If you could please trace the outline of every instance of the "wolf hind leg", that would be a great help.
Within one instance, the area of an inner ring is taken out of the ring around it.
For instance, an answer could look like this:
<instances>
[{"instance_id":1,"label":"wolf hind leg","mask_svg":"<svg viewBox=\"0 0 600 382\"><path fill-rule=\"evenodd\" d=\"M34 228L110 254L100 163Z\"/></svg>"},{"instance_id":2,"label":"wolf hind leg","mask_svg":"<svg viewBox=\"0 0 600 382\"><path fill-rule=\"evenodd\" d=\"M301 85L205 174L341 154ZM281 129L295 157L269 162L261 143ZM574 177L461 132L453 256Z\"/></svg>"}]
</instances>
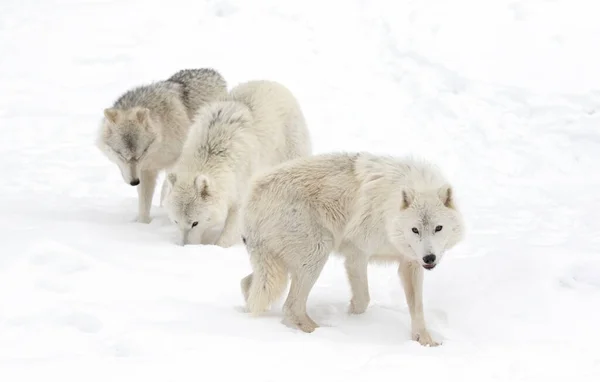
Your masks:
<instances>
[{"instance_id":1,"label":"wolf hind leg","mask_svg":"<svg viewBox=\"0 0 600 382\"><path fill-rule=\"evenodd\" d=\"M291 284L289 293L284 305L284 313L288 321L296 326L301 330L307 333L310 333L320 326L307 314L306 308L308 297L323 269L327 261L333 246L331 238L324 238L313 247L305 250L304 255L295 265L291 271Z\"/></svg>"}]
</instances>

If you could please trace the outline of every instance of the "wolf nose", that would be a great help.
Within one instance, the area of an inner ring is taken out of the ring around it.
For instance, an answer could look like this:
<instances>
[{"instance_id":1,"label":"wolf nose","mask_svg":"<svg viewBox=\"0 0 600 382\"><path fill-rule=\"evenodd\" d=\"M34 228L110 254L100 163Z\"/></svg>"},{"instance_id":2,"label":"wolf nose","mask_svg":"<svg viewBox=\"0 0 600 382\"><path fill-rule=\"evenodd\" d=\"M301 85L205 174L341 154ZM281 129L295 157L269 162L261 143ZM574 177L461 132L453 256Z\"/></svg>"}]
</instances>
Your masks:
<instances>
[{"instance_id":1,"label":"wolf nose","mask_svg":"<svg viewBox=\"0 0 600 382\"><path fill-rule=\"evenodd\" d=\"M140 181L139 179L135 179L131 181L130 184L131 186L135 186L139 185Z\"/></svg>"},{"instance_id":2,"label":"wolf nose","mask_svg":"<svg viewBox=\"0 0 600 382\"><path fill-rule=\"evenodd\" d=\"M436 258L436 256L434 254L430 254L423 257L423 260L425 264L431 264L435 262Z\"/></svg>"}]
</instances>

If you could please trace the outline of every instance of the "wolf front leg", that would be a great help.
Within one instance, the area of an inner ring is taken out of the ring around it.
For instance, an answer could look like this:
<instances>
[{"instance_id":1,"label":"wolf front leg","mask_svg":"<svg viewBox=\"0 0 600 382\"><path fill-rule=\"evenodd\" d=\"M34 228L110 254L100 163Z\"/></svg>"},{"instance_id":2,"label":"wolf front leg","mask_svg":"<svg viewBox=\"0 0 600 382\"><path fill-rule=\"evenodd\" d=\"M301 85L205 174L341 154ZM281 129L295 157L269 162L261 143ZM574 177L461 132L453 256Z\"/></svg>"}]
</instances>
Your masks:
<instances>
[{"instance_id":1,"label":"wolf front leg","mask_svg":"<svg viewBox=\"0 0 600 382\"><path fill-rule=\"evenodd\" d=\"M145 170L141 171L140 178L140 183L138 187L138 215L137 220L138 222L147 224L151 222L150 213L151 208L153 195L155 190L158 171L151 171Z\"/></svg>"},{"instance_id":2,"label":"wolf front leg","mask_svg":"<svg viewBox=\"0 0 600 382\"><path fill-rule=\"evenodd\" d=\"M365 312L370 302L370 296L368 286L368 274L367 270L368 264L368 257L361 251L351 244L345 244L340 247L339 252L345 256L345 267L352 294L352 298L350 302L349 313L354 314L361 314Z\"/></svg>"},{"instance_id":3,"label":"wolf front leg","mask_svg":"<svg viewBox=\"0 0 600 382\"><path fill-rule=\"evenodd\" d=\"M164 203L164 200L167 195L168 191L168 182L166 178L165 178L162 185L161 189L160 200L160 207L163 207Z\"/></svg>"},{"instance_id":4,"label":"wolf front leg","mask_svg":"<svg viewBox=\"0 0 600 382\"><path fill-rule=\"evenodd\" d=\"M239 208L236 206L230 208L222 232L220 236L217 240L215 244L224 248L227 248L241 242L240 223L240 217Z\"/></svg>"},{"instance_id":5,"label":"wolf front leg","mask_svg":"<svg viewBox=\"0 0 600 382\"><path fill-rule=\"evenodd\" d=\"M399 267L399 275L402 281L411 319L412 335L412 339L425 346L437 346L440 344L433 340L426 327L423 308L423 269L417 262L402 261Z\"/></svg>"}]
</instances>

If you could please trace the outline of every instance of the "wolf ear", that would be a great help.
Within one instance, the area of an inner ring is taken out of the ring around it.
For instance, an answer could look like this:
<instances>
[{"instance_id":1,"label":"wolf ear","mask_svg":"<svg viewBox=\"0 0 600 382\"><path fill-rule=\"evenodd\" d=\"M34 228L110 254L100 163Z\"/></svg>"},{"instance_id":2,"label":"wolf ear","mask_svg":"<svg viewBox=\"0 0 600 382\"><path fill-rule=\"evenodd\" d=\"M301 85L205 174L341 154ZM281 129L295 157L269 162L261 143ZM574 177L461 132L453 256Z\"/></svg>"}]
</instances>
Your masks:
<instances>
[{"instance_id":1,"label":"wolf ear","mask_svg":"<svg viewBox=\"0 0 600 382\"><path fill-rule=\"evenodd\" d=\"M414 195L414 190L407 188L403 190L402 191L402 209L405 209L409 207L412 203L414 199L415 193Z\"/></svg>"},{"instance_id":2,"label":"wolf ear","mask_svg":"<svg viewBox=\"0 0 600 382\"><path fill-rule=\"evenodd\" d=\"M177 178L175 173L169 173L167 176L167 180L171 187L174 186L175 183Z\"/></svg>"},{"instance_id":3,"label":"wolf ear","mask_svg":"<svg viewBox=\"0 0 600 382\"><path fill-rule=\"evenodd\" d=\"M451 186L449 185L445 185L441 187L440 187L438 191L438 194L442 202L446 207L450 208L454 208L454 203L453 190Z\"/></svg>"},{"instance_id":4,"label":"wolf ear","mask_svg":"<svg viewBox=\"0 0 600 382\"><path fill-rule=\"evenodd\" d=\"M198 175L195 179L195 185L200 194L201 198L205 199L210 195L209 192L209 182L208 178L204 175Z\"/></svg>"},{"instance_id":5,"label":"wolf ear","mask_svg":"<svg viewBox=\"0 0 600 382\"><path fill-rule=\"evenodd\" d=\"M114 124L118 121L120 114L119 115L119 110L114 108L108 108L104 109L104 115L107 121Z\"/></svg>"},{"instance_id":6,"label":"wolf ear","mask_svg":"<svg viewBox=\"0 0 600 382\"><path fill-rule=\"evenodd\" d=\"M135 116L137 121L141 124L146 124L149 118L149 109L145 108L138 108L135 112Z\"/></svg>"}]
</instances>

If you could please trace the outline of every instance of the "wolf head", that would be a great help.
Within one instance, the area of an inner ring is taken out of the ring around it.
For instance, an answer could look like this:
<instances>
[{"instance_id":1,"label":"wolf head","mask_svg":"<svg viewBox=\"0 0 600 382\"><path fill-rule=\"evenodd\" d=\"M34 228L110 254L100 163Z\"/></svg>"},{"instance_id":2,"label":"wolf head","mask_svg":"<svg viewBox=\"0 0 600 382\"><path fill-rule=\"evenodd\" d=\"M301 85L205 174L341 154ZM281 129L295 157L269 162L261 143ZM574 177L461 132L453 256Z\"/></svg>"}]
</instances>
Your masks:
<instances>
[{"instance_id":1,"label":"wolf head","mask_svg":"<svg viewBox=\"0 0 600 382\"><path fill-rule=\"evenodd\" d=\"M180 229L183 245L190 244L190 236L201 237L209 231L222 228L227 216L227 205L214 186L212 181L205 175L193 175L169 173L167 177L167 190L164 202L165 208L169 217Z\"/></svg>"},{"instance_id":2,"label":"wolf head","mask_svg":"<svg viewBox=\"0 0 600 382\"><path fill-rule=\"evenodd\" d=\"M450 249L464 237L464 227L461 215L455 205L452 188L447 184L436 190L424 192L417 192L411 188L402 190L401 197L388 221L388 234L393 245L405 255L418 262L426 269L431 270L440 262L446 250Z\"/></svg>"},{"instance_id":3,"label":"wolf head","mask_svg":"<svg viewBox=\"0 0 600 382\"><path fill-rule=\"evenodd\" d=\"M160 140L157 131L153 125L147 108L135 107L128 109L109 108L104 110L104 116L97 144L101 151L112 161L117 164L126 183L136 187L140 181L140 173L144 160Z\"/></svg>"}]
</instances>

